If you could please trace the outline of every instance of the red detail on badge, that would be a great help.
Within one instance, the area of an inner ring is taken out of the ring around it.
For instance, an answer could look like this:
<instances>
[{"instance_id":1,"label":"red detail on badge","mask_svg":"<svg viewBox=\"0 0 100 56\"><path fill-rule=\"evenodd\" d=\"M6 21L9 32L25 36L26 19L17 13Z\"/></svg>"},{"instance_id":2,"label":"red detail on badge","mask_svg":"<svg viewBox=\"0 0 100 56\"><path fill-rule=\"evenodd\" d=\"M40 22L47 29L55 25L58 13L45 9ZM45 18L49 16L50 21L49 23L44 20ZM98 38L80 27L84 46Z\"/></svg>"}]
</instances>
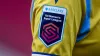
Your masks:
<instances>
[{"instance_id":1,"label":"red detail on badge","mask_svg":"<svg viewBox=\"0 0 100 56\"><path fill-rule=\"evenodd\" d=\"M54 41L59 38L59 34L58 36L59 32L59 28L55 25L56 24L50 23L48 24L47 24L43 26L42 35L41 35L44 40L48 43L52 42L53 41Z\"/></svg>"}]
</instances>

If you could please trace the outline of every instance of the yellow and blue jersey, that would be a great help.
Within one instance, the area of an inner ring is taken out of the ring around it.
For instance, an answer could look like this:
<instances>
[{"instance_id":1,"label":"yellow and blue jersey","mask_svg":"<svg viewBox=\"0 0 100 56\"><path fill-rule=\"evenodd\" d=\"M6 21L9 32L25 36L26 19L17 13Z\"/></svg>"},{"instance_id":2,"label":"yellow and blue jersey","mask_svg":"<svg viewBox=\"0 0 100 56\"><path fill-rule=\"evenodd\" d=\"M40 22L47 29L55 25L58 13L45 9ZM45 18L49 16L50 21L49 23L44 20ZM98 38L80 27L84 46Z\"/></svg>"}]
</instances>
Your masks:
<instances>
[{"instance_id":1,"label":"yellow and blue jersey","mask_svg":"<svg viewBox=\"0 0 100 56\"><path fill-rule=\"evenodd\" d=\"M100 50L100 28L99 30L100 26L100 1L98 0L32 0L31 13L30 11L31 26L33 38L32 47L32 56L44 56L42 55L51 56L100 56L99 52Z\"/></svg>"}]
</instances>

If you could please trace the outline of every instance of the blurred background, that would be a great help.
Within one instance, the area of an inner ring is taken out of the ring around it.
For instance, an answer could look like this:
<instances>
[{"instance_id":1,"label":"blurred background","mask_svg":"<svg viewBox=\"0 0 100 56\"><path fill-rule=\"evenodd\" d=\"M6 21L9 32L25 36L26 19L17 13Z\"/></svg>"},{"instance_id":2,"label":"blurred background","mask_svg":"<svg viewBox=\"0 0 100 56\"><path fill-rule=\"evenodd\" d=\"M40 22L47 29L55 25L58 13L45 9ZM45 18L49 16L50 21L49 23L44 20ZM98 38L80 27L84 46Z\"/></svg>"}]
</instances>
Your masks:
<instances>
[{"instance_id":1,"label":"blurred background","mask_svg":"<svg viewBox=\"0 0 100 56\"><path fill-rule=\"evenodd\" d=\"M30 10L31 0L0 0L0 56L31 56L31 49L32 37L31 32L30 21L30 17L29 19L30 15Z\"/></svg>"}]
</instances>

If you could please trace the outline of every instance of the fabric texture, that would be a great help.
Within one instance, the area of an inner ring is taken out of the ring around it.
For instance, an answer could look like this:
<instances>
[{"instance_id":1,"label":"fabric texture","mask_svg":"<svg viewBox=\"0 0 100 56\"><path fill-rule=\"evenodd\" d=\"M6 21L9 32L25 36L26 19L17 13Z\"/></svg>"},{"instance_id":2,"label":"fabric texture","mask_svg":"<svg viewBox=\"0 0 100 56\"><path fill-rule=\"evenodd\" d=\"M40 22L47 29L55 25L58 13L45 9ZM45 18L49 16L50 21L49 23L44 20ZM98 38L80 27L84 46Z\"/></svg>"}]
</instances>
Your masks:
<instances>
[{"instance_id":1,"label":"fabric texture","mask_svg":"<svg viewBox=\"0 0 100 56\"><path fill-rule=\"evenodd\" d=\"M99 23L100 19L100 1L98 0L35 0L33 4L33 1L31 7L31 12L30 16L31 20L31 26L33 38L32 47L32 52L36 52L52 54L62 56L100 56L99 52L100 50L100 21Z\"/></svg>"}]
</instances>

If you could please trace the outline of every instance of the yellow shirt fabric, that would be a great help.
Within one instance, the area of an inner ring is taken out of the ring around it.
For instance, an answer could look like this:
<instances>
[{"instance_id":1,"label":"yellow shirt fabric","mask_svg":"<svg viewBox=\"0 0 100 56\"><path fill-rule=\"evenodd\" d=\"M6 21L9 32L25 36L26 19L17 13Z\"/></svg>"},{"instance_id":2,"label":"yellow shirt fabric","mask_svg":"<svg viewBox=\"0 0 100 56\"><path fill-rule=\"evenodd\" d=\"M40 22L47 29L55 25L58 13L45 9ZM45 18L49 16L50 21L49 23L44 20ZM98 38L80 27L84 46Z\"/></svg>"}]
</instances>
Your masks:
<instances>
[{"instance_id":1,"label":"yellow shirt fabric","mask_svg":"<svg viewBox=\"0 0 100 56\"><path fill-rule=\"evenodd\" d=\"M100 19L100 1L98 0L57 0L59 1L53 0L34 0L34 3L32 0L31 13L31 26L33 38L32 47L32 52L39 52L44 53L53 54L61 56L100 56L99 52L100 50L100 21L99 23ZM48 47L44 44L44 40L40 40L42 39L38 36L40 35L39 33L39 29L41 29L41 26L40 26L42 22L41 23L42 18L41 18L43 15L43 8L46 6L50 6L54 8L66 9L65 21L67 21L63 23L64 27L62 30L63 34L62 35L62 40L60 40L60 42L55 43Z\"/></svg>"}]
</instances>

